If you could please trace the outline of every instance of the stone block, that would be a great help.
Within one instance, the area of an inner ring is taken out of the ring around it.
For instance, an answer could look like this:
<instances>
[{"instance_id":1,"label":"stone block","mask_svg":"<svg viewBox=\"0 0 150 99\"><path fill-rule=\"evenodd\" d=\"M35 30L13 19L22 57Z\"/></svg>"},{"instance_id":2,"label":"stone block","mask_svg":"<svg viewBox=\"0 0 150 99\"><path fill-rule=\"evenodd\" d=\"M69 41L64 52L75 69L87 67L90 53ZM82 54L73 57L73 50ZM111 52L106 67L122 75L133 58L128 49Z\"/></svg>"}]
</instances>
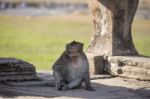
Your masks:
<instances>
[{"instance_id":1,"label":"stone block","mask_svg":"<svg viewBox=\"0 0 150 99\"><path fill-rule=\"evenodd\" d=\"M96 56L92 54L86 53L89 63L90 64L89 67L90 74L103 74L104 72L104 63L103 56Z\"/></svg>"},{"instance_id":2,"label":"stone block","mask_svg":"<svg viewBox=\"0 0 150 99\"><path fill-rule=\"evenodd\" d=\"M109 57L105 60L107 61L105 64L105 68L103 69L113 75L117 76L128 77L141 80L150 80L150 58L145 57L125 56L107 56Z\"/></svg>"},{"instance_id":3,"label":"stone block","mask_svg":"<svg viewBox=\"0 0 150 99\"><path fill-rule=\"evenodd\" d=\"M25 61L19 59L13 58L0 58L0 81L10 81L14 80L12 81L16 80L14 81L27 80L34 80L39 78L36 76L36 71L34 65L31 64Z\"/></svg>"}]
</instances>

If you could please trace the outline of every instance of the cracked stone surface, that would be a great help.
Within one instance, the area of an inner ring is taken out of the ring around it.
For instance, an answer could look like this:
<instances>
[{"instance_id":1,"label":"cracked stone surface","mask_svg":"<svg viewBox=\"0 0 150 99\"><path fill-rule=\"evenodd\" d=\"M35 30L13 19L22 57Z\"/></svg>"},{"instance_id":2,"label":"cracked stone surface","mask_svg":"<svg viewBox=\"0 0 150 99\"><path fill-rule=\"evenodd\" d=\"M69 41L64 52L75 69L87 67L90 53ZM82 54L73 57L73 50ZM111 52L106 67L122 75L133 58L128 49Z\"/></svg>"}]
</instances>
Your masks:
<instances>
[{"instance_id":1,"label":"cracked stone surface","mask_svg":"<svg viewBox=\"0 0 150 99\"><path fill-rule=\"evenodd\" d=\"M12 99L12 98L19 99L44 99L48 98L61 99L149 99L150 97L150 82L146 81L140 81L133 79L122 78L118 77L108 78L104 78L103 77L95 80L92 80L92 84L96 91L88 91L84 89L84 83L82 87L83 88L66 91L58 91L52 86L37 86L31 87L33 86L27 87L15 87L9 86L3 83L0 83L0 99L5 99L3 98ZM37 74L39 75L37 76L41 77L46 81L51 80L51 74L50 74L47 72L42 72Z\"/></svg>"}]
</instances>

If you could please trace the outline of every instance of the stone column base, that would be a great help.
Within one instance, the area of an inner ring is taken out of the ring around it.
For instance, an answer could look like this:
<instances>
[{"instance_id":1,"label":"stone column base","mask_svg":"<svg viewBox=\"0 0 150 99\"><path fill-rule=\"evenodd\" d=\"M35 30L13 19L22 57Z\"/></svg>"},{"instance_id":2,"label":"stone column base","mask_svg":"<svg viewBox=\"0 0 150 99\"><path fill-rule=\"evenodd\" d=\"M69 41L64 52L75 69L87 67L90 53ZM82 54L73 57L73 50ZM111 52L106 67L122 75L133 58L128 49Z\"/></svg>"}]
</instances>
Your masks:
<instances>
[{"instance_id":1,"label":"stone column base","mask_svg":"<svg viewBox=\"0 0 150 99\"><path fill-rule=\"evenodd\" d=\"M112 75L117 76L126 77L142 80L150 80L150 58L146 57L132 56L96 56L92 54L87 53L87 55L89 62L90 66L90 70L89 70L91 74L104 74L102 73L106 72Z\"/></svg>"},{"instance_id":2,"label":"stone column base","mask_svg":"<svg viewBox=\"0 0 150 99\"><path fill-rule=\"evenodd\" d=\"M104 70L108 72L113 75L117 76L128 77L137 79L142 80L150 80L150 58L142 57L135 56L137 57L131 56L108 56L107 60L106 58L107 62L105 62L105 66Z\"/></svg>"},{"instance_id":3,"label":"stone column base","mask_svg":"<svg viewBox=\"0 0 150 99\"><path fill-rule=\"evenodd\" d=\"M90 74L103 74L104 72L104 60L103 56L97 56L93 54L87 53L86 54L88 58L89 64L90 64L89 69Z\"/></svg>"}]
</instances>

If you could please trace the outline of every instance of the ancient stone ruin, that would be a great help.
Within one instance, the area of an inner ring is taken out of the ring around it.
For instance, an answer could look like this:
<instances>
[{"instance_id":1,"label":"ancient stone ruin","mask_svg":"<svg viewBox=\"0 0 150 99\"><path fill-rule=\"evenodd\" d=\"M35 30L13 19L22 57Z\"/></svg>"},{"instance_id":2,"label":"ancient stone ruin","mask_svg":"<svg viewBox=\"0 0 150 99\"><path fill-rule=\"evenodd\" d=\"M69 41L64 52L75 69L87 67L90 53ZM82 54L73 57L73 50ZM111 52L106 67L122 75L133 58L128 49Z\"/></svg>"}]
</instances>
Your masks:
<instances>
[{"instance_id":1,"label":"ancient stone ruin","mask_svg":"<svg viewBox=\"0 0 150 99\"><path fill-rule=\"evenodd\" d=\"M131 31L131 27L133 20L138 4L138 0L126 0L122 1L118 0L90 0L89 5L90 8L93 16L93 21L94 25L95 35L94 35L90 45L89 44L88 52L91 53L101 55L137 55L137 52L135 48L132 40Z\"/></svg>"},{"instance_id":2,"label":"ancient stone ruin","mask_svg":"<svg viewBox=\"0 0 150 99\"><path fill-rule=\"evenodd\" d=\"M38 79L36 75L36 71L34 66L31 64L25 61L19 59L11 58L0 58L0 81L15 81L30 80L34 80Z\"/></svg>"},{"instance_id":3,"label":"ancient stone ruin","mask_svg":"<svg viewBox=\"0 0 150 99\"><path fill-rule=\"evenodd\" d=\"M105 72L115 76L129 77L138 79L143 80L150 80L150 58L146 57L141 57L136 50L132 40L131 30L132 24L139 1L140 0L89 0L89 7L93 17L93 20L95 33L89 46L87 50L87 54L90 65L90 70L91 74L102 74ZM27 62L18 59L10 58L0 58L0 81L11 80L28 80L37 79L35 68L33 65Z\"/></svg>"},{"instance_id":4,"label":"ancient stone ruin","mask_svg":"<svg viewBox=\"0 0 150 99\"><path fill-rule=\"evenodd\" d=\"M139 1L140 0L89 0L89 7L91 11L93 18L94 27L95 33L87 51L88 58L90 63L90 72L93 74L99 74L104 72L108 72L113 75L118 76L129 77L138 79L143 80L150 80L150 58L146 58L142 57L139 56L137 51L136 50L132 40L131 30L133 19L135 15Z\"/></svg>"}]
</instances>

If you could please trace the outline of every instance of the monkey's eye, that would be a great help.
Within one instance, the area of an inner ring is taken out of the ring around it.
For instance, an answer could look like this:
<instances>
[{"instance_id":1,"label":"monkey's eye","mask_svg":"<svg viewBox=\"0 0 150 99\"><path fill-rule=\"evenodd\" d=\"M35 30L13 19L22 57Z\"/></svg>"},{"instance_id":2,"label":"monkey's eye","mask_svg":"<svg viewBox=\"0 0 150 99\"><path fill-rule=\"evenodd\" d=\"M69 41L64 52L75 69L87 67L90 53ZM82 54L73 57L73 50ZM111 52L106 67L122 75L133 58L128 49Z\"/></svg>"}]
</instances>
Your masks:
<instances>
[{"instance_id":1,"label":"monkey's eye","mask_svg":"<svg viewBox=\"0 0 150 99\"><path fill-rule=\"evenodd\" d=\"M76 47L71 47L70 50L73 51L77 51L79 49Z\"/></svg>"},{"instance_id":2,"label":"monkey's eye","mask_svg":"<svg viewBox=\"0 0 150 99\"><path fill-rule=\"evenodd\" d=\"M76 49L76 47L72 47L69 49Z\"/></svg>"}]
</instances>

